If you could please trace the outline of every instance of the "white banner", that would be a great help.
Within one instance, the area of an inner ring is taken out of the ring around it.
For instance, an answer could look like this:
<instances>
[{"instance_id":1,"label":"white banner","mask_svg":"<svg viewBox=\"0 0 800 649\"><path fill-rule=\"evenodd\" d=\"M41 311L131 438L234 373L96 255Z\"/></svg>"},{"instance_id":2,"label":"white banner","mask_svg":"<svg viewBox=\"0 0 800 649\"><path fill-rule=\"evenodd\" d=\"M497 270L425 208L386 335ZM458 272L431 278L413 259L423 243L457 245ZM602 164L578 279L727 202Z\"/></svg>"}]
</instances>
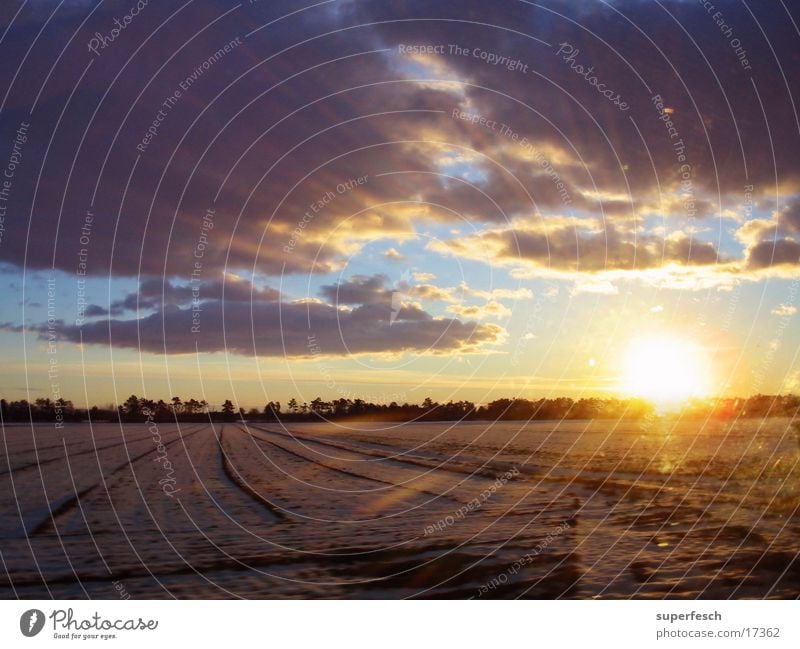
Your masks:
<instances>
[{"instance_id":1,"label":"white banner","mask_svg":"<svg viewBox=\"0 0 800 649\"><path fill-rule=\"evenodd\" d=\"M2 647L73 646L155 647L188 646L186 642L215 647L252 646L254 641L266 647L398 648L436 646L483 649L500 646L531 647L554 643L563 646L611 647L698 646L735 647L798 647L797 621L800 605L795 601L418 601L60 601L0 601L0 640Z\"/></svg>"}]
</instances>

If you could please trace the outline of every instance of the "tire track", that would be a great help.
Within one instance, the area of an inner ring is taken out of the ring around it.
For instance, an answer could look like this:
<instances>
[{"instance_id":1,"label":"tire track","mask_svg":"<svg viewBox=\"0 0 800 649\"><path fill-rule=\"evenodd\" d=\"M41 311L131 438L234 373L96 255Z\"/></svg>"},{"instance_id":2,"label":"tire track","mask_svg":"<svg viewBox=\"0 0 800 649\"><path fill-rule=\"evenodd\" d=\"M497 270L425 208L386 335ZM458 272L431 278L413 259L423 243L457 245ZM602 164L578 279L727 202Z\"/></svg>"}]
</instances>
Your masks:
<instances>
[{"instance_id":1,"label":"tire track","mask_svg":"<svg viewBox=\"0 0 800 649\"><path fill-rule=\"evenodd\" d=\"M69 459L104 450L125 444L134 444L153 437L149 434L147 435L133 439L127 439L103 446L95 446L86 450L68 454ZM25 470L61 461L63 461L67 456L61 455L57 457L50 458L13 467L10 470L0 471L0 477L13 473L19 473ZM57 448L62 449L65 447L61 444L50 446L36 448L36 452ZM67 448L81 443L74 441L72 445L67 444Z\"/></svg>"},{"instance_id":2,"label":"tire track","mask_svg":"<svg viewBox=\"0 0 800 649\"><path fill-rule=\"evenodd\" d=\"M253 435L243 428L242 430L257 442L268 444L288 454L305 461L345 476L396 488L404 489L412 492L417 495L423 494L433 496L438 499L445 499L460 505L465 504L465 501L450 495L421 488L417 488L404 484L400 484L386 480L369 476L353 471L330 465L324 462L306 456L286 448L281 445L269 440L259 437ZM349 452L357 453L354 450Z\"/></svg>"},{"instance_id":3,"label":"tire track","mask_svg":"<svg viewBox=\"0 0 800 649\"><path fill-rule=\"evenodd\" d=\"M328 440L322 441L318 439L292 434L288 434L253 425L249 427L268 433L295 441L299 440L305 443L330 447L356 454L383 459L392 462L428 468L473 477L479 477L489 479L497 479L516 466L511 463L504 463L501 467L497 464L475 468L451 464L447 466L436 459L413 455L403 454L402 459L397 455L386 454L377 449L358 447ZM521 467L516 467L520 473L528 473L533 472L530 468L526 471ZM247 432L256 439L267 441L253 435Z\"/></svg>"},{"instance_id":4,"label":"tire track","mask_svg":"<svg viewBox=\"0 0 800 649\"><path fill-rule=\"evenodd\" d=\"M228 457L224 447L223 437L224 433L224 425L222 425L218 436L214 435L220 451L222 468L224 474L232 484L256 502L264 507L281 522L287 520L287 513L291 513L268 500L251 487L241 476L231 463Z\"/></svg>"},{"instance_id":5,"label":"tire track","mask_svg":"<svg viewBox=\"0 0 800 649\"><path fill-rule=\"evenodd\" d=\"M136 462L153 453L153 448L148 448L147 450L119 464L105 474L105 480L97 482L75 493L63 497L47 505L48 512L46 516L26 530L26 535L30 537L39 534L55 523L55 519L73 509L80 507L82 498L101 485L101 482L107 483L114 479L114 475L125 468L130 467ZM195 436L203 430L202 424L199 428L188 433L179 435L176 439L164 443L164 447L168 448L179 442Z\"/></svg>"}]
</instances>

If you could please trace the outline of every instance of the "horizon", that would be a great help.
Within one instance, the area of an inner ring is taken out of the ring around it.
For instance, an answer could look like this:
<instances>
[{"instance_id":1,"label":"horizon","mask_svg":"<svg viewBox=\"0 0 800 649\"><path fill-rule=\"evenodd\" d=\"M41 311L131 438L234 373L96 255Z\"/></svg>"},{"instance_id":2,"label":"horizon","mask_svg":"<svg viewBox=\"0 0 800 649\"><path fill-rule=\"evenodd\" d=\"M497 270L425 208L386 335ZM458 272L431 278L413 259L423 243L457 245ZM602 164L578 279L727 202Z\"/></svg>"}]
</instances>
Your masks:
<instances>
[{"instance_id":1,"label":"horizon","mask_svg":"<svg viewBox=\"0 0 800 649\"><path fill-rule=\"evenodd\" d=\"M458 403L469 404L476 409L485 408L504 401L529 403L552 402L567 400L576 405L582 402L619 403L641 404L650 407L658 414L677 414L704 406L709 407L721 403L744 404L749 401L760 399L775 403L780 400L797 399L796 409L800 415L800 394L788 392L783 394L770 394L758 393L747 396L717 396L692 397L676 401L651 400L640 396L583 397L576 399L565 395L532 397L506 395L484 402L474 402L464 399L439 402L428 397L416 402L402 401L370 401L354 395L326 400L319 395L307 401L298 400L293 397L287 400L276 399L261 405L243 404L227 399L219 403L194 398L184 399L178 396L167 398L161 397L154 399L149 397L132 394L117 403L79 403L62 395L63 402L76 411L87 411L96 408L102 411L120 409L134 396L139 402L165 406L172 413L176 405L180 414L193 414L184 409L190 401L200 408L205 403L205 410L198 410L195 414L213 413L218 414L227 401L235 408L237 413L241 411L247 414L257 410L261 415L272 405L281 415L295 412L290 405L294 401L298 409L313 414L313 403L319 401L323 407L333 406L342 402L349 404L359 401L366 406L386 407L394 404L398 407L425 407L425 402L430 401L432 405L427 407L435 408ZM39 397L30 401L26 399L10 399L0 396L0 401L9 405L26 403L33 408L41 405L54 406L57 402L47 397Z\"/></svg>"}]
</instances>

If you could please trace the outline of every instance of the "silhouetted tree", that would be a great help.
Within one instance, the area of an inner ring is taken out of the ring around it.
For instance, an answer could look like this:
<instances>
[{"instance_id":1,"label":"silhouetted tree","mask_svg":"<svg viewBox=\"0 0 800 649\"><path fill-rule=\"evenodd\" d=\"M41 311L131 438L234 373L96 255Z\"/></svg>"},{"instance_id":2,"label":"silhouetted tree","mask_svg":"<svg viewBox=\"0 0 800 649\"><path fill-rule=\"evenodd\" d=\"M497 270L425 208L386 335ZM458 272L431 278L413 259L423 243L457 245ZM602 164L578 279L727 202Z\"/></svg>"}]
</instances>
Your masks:
<instances>
[{"instance_id":1,"label":"silhouetted tree","mask_svg":"<svg viewBox=\"0 0 800 649\"><path fill-rule=\"evenodd\" d=\"M140 406L139 399L136 395L132 395L123 403L123 410L126 416L132 419L138 417L140 414Z\"/></svg>"},{"instance_id":2,"label":"silhouetted tree","mask_svg":"<svg viewBox=\"0 0 800 649\"><path fill-rule=\"evenodd\" d=\"M232 421L234 417L235 409L234 405L230 400L226 400L222 405L222 411L223 419L227 421Z\"/></svg>"},{"instance_id":3,"label":"silhouetted tree","mask_svg":"<svg viewBox=\"0 0 800 649\"><path fill-rule=\"evenodd\" d=\"M278 421L280 414L280 402L275 402L269 401L264 409L264 414L267 420L272 421Z\"/></svg>"},{"instance_id":4,"label":"silhouetted tree","mask_svg":"<svg viewBox=\"0 0 800 649\"><path fill-rule=\"evenodd\" d=\"M183 404L181 398L177 396L171 398L171 408L174 414L176 415L180 414L183 410Z\"/></svg>"}]
</instances>

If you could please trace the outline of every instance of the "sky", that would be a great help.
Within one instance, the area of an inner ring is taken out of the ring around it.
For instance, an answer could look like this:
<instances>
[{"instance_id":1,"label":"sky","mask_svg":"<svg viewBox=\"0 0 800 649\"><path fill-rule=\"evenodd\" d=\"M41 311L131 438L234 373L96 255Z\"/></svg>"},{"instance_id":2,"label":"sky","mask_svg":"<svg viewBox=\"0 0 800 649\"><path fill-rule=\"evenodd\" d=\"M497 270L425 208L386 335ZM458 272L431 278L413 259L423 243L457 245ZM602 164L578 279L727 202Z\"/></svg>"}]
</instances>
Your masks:
<instances>
[{"instance_id":1,"label":"sky","mask_svg":"<svg viewBox=\"0 0 800 649\"><path fill-rule=\"evenodd\" d=\"M269 400L359 398L377 402L469 399L628 396L645 376L630 373L632 354L656 376L674 354L679 381L724 396L800 391L800 332L796 319L800 249L800 34L798 9L786 2L745 3L738 0L418 2L373 1L117 3L31 1L4 3L0 13L0 286L0 395L9 400L62 396L80 405L118 403L132 393L150 398L190 397L260 408Z\"/></svg>"}]
</instances>

